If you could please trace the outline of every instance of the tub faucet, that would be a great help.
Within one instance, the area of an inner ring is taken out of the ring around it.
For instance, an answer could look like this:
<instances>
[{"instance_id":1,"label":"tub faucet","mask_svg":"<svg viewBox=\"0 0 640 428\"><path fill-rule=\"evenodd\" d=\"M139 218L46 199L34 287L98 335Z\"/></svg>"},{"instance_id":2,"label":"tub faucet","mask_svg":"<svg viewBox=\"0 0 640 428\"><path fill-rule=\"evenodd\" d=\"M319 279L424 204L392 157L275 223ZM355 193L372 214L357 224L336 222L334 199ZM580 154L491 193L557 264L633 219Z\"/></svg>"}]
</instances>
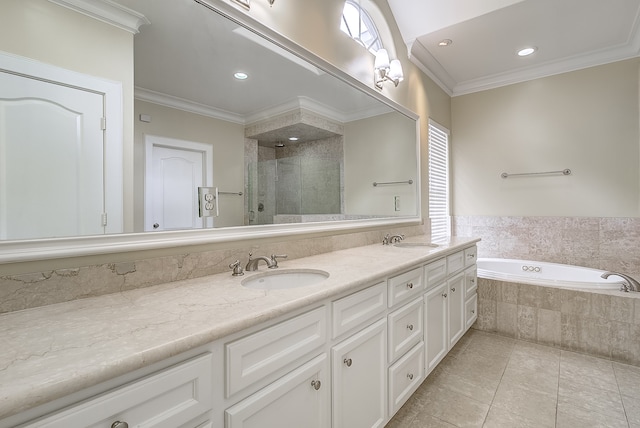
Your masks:
<instances>
[{"instance_id":1,"label":"tub faucet","mask_svg":"<svg viewBox=\"0 0 640 428\"><path fill-rule=\"evenodd\" d=\"M600 276L606 280L610 275L619 276L625 280L620 290L626 292L632 291L636 292L640 291L640 282L629 276L621 273L607 271Z\"/></svg>"},{"instance_id":2,"label":"tub faucet","mask_svg":"<svg viewBox=\"0 0 640 428\"><path fill-rule=\"evenodd\" d=\"M264 261L267 265L268 268L272 268L277 266L277 263L271 258L264 256L260 256L252 259L252 253L249 253L249 259L244 270L249 271L254 271L258 270L258 265L260 261Z\"/></svg>"},{"instance_id":3,"label":"tub faucet","mask_svg":"<svg viewBox=\"0 0 640 428\"><path fill-rule=\"evenodd\" d=\"M387 234L386 235L383 239L383 245L390 245L401 241L404 239L404 235L395 235L389 236L391 235Z\"/></svg>"}]
</instances>

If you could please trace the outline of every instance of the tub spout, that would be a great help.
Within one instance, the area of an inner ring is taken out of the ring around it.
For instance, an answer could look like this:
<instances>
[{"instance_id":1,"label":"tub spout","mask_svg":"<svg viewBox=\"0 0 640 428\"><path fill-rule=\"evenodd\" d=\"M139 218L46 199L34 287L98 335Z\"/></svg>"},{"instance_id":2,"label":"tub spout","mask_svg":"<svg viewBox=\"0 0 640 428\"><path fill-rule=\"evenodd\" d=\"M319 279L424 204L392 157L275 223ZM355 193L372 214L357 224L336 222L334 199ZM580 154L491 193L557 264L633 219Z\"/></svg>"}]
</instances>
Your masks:
<instances>
[{"instance_id":1,"label":"tub spout","mask_svg":"<svg viewBox=\"0 0 640 428\"><path fill-rule=\"evenodd\" d=\"M632 291L636 292L640 291L640 282L629 276L621 273L615 272L606 272L601 275L602 278L607 279L611 275L618 276L624 279L624 283L621 287L621 291L627 292Z\"/></svg>"}]
</instances>

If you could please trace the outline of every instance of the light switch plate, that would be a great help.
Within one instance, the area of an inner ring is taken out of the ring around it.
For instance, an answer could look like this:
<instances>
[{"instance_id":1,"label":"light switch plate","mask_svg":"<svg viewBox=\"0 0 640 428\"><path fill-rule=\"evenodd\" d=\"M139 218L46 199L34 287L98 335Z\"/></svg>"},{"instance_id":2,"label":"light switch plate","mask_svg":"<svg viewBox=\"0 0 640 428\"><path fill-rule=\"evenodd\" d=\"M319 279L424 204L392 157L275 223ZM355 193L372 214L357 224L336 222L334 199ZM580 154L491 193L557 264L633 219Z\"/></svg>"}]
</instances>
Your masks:
<instances>
[{"instance_id":1,"label":"light switch plate","mask_svg":"<svg viewBox=\"0 0 640 428\"><path fill-rule=\"evenodd\" d=\"M218 208L218 187L198 187L199 215L199 217L213 217L219 215Z\"/></svg>"}]
</instances>

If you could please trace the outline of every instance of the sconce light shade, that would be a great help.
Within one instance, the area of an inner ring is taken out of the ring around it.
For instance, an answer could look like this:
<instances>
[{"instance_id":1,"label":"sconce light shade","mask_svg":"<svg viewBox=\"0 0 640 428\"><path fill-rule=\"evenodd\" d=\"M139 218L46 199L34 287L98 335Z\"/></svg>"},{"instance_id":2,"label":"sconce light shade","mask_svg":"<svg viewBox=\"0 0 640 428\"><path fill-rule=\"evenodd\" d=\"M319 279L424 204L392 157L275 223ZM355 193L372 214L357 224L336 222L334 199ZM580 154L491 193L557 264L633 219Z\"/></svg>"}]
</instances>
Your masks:
<instances>
[{"instance_id":1,"label":"sconce light shade","mask_svg":"<svg viewBox=\"0 0 640 428\"><path fill-rule=\"evenodd\" d=\"M384 81L390 81L397 87L399 83L403 80L403 70L400 61L396 59L390 61L388 53L384 48L377 51L374 64L374 83L376 88L381 90Z\"/></svg>"},{"instance_id":2,"label":"sconce light shade","mask_svg":"<svg viewBox=\"0 0 640 428\"><path fill-rule=\"evenodd\" d=\"M401 64L399 60L395 59L390 62L389 79L393 81L396 85L403 80L404 76L403 77L403 72Z\"/></svg>"},{"instance_id":3,"label":"sconce light shade","mask_svg":"<svg viewBox=\"0 0 640 428\"><path fill-rule=\"evenodd\" d=\"M379 70L384 69L388 69L390 66L389 56L387 50L385 49L379 49L376 53L375 61L374 65L375 69Z\"/></svg>"}]
</instances>

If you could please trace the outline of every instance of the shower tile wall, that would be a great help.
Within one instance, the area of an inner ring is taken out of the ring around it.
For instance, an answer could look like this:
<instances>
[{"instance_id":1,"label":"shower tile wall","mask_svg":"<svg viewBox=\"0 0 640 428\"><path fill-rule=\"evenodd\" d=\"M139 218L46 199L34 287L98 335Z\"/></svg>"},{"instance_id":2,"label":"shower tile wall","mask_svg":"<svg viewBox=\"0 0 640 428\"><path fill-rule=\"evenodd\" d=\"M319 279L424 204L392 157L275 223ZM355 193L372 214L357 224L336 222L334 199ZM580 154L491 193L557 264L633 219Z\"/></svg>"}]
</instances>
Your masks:
<instances>
[{"instance_id":1,"label":"shower tile wall","mask_svg":"<svg viewBox=\"0 0 640 428\"><path fill-rule=\"evenodd\" d=\"M478 245L478 257L494 257L530 260L568 264L623 272L640 279L640 218L578 217L505 217L483 216L454 216L453 221L453 234L457 236L474 236L483 239Z\"/></svg>"}]
</instances>

